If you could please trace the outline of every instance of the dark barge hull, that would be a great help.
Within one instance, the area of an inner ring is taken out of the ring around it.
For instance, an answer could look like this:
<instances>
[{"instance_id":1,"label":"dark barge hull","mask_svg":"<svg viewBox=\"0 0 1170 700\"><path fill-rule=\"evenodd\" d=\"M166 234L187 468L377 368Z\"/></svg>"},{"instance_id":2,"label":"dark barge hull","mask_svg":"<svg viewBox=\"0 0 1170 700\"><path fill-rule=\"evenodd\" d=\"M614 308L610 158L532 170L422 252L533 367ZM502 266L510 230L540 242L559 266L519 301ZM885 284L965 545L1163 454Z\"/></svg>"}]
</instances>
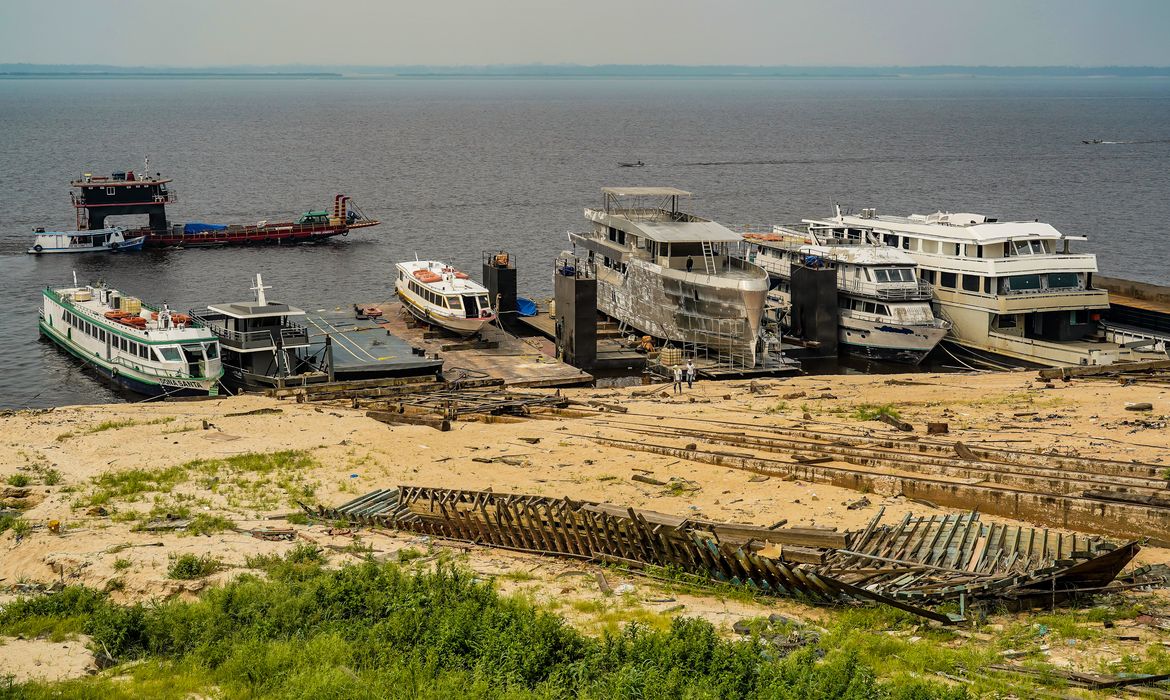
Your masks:
<instances>
[{"instance_id":1,"label":"dark barge hull","mask_svg":"<svg viewBox=\"0 0 1170 700\"><path fill-rule=\"evenodd\" d=\"M253 245L290 245L315 243L340 235L347 235L350 230L378 225L378 220L361 220L345 225L277 223L264 226L231 226L223 230L202 232L193 234L173 233L169 231L161 232L147 228L135 229L133 235L146 235L145 248L183 247L211 247Z\"/></svg>"}]
</instances>

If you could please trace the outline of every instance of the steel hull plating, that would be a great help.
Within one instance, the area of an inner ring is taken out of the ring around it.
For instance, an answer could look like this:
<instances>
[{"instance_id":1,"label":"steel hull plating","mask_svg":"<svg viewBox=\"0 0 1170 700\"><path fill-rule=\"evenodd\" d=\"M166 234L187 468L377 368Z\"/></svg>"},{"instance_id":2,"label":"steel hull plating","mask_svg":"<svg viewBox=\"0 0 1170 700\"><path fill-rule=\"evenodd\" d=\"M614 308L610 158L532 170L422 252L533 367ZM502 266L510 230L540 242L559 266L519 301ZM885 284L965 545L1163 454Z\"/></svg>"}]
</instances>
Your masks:
<instances>
[{"instance_id":1,"label":"steel hull plating","mask_svg":"<svg viewBox=\"0 0 1170 700\"><path fill-rule=\"evenodd\" d=\"M707 275L683 273L638 261L631 261L624 276L611 269L598 268L598 306L601 311L650 335L677 343L696 343L743 360L747 366L755 366L757 343L766 292L766 280L746 279L739 284L706 284Z\"/></svg>"},{"instance_id":2,"label":"steel hull plating","mask_svg":"<svg viewBox=\"0 0 1170 700\"><path fill-rule=\"evenodd\" d=\"M101 379L124 388L135 393L150 397L171 396L200 396L217 395L218 379L194 380L183 380L199 386L169 386L138 378L115 367L111 367L88 356L73 346L68 340L61 337L42 322L39 326L42 337L52 342L61 349L80 360L88 367L97 373Z\"/></svg>"}]
</instances>

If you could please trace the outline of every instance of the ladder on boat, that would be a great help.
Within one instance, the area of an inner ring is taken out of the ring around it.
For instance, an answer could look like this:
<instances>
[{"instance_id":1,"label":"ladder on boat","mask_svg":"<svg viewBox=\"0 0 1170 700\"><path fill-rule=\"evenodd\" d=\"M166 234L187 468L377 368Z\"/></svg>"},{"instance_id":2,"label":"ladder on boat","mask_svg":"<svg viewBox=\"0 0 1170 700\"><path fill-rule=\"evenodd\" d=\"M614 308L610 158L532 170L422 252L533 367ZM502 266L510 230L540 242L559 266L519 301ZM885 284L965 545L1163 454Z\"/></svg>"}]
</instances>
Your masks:
<instances>
[{"instance_id":1,"label":"ladder on boat","mask_svg":"<svg viewBox=\"0 0 1170 700\"><path fill-rule=\"evenodd\" d=\"M708 275L712 275L716 273L714 258L714 251L710 241L702 241L701 244L702 251L706 272Z\"/></svg>"}]
</instances>

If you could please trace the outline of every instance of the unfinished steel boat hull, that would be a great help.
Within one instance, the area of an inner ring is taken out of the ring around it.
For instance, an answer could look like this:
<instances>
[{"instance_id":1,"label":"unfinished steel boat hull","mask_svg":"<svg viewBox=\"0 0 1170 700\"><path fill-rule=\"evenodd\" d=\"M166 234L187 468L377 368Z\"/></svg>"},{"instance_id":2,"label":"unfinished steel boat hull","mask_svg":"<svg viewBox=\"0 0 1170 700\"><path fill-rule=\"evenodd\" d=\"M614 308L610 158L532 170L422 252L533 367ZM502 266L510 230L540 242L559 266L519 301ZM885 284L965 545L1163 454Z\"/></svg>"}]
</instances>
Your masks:
<instances>
[{"instance_id":1,"label":"unfinished steel boat hull","mask_svg":"<svg viewBox=\"0 0 1170 700\"><path fill-rule=\"evenodd\" d=\"M709 283L713 276L666 269L656 265L633 261L624 273L600 267L597 272L599 309L606 314L650 335L679 344L699 344L752 368L757 364L758 340L767 288L766 272L758 268L760 274L752 274L750 269L738 280L727 280L725 275L720 277L718 284Z\"/></svg>"}]
</instances>

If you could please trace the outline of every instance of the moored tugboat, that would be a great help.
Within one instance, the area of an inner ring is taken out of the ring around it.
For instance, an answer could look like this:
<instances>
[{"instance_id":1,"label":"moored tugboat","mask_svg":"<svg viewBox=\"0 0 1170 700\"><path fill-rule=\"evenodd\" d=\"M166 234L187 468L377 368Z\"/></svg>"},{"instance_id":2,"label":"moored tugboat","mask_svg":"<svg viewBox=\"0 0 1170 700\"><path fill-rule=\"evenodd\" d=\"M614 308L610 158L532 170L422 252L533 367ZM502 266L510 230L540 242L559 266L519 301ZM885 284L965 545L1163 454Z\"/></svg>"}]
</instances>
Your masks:
<instances>
[{"instance_id":1,"label":"moored tugboat","mask_svg":"<svg viewBox=\"0 0 1170 700\"><path fill-rule=\"evenodd\" d=\"M306 212L294 221L276 222L261 221L246 225L205 224L200 222L172 223L168 221L165 206L177 200L168 185L172 180L157 173L150 175L148 159L143 173L131 171L116 172L108 176L83 175L70 183L77 192L71 192L71 199L76 212L76 226L79 232L104 230L107 217L125 215L148 215L148 226L123 230L126 239L144 237L144 247L203 247L237 245L283 245L319 242L338 235L347 235L350 230L379 225L379 221L366 217L348 196L339 194L334 197L332 209Z\"/></svg>"}]
</instances>

